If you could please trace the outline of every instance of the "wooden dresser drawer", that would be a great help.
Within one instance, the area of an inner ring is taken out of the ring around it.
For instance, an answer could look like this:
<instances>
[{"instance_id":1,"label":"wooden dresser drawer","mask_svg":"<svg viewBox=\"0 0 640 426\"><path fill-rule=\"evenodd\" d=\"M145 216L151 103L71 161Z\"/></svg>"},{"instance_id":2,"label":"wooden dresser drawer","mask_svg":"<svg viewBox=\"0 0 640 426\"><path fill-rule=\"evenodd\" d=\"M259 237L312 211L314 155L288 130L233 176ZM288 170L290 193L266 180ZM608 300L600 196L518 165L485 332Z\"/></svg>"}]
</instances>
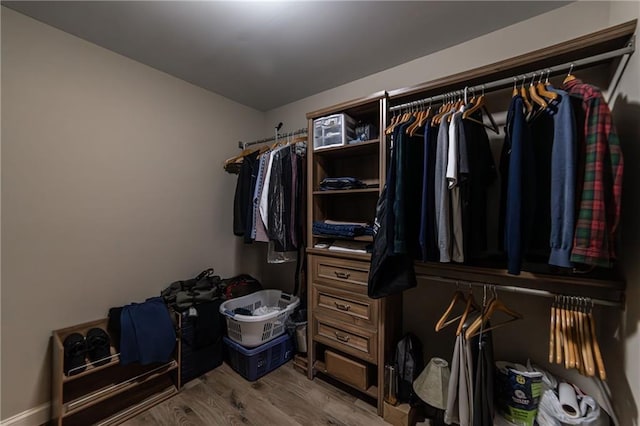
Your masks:
<instances>
[{"instance_id":1,"label":"wooden dresser drawer","mask_svg":"<svg viewBox=\"0 0 640 426\"><path fill-rule=\"evenodd\" d=\"M313 284L313 308L314 312L323 312L330 317L356 326L377 327L378 315L378 301L364 296L325 286Z\"/></svg>"},{"instance_id":2,"label":"wooden dresser drawer","mask_svg":"<svg viewBox=\"0 0 640 426\"><path fill-rule=\"evenodd\" d=\"M367 295L368 276L370 263L351 260L334 258L319 256L312 256L312 281L327 284L339 288Z\"/></svg>"},{"instance_id":3,"label":"wooden dresser drawer","mask_svg":"<svg viewBox=\"0 0 640 426\"><path fill-rule=\"evenodd\" d=\"M314 314L313 323L313 327L314 339L329 346L362 359L375 363L377 362L377 332L334 321L327 318L325 316Z\"/></svg>"},{"instance_id":4,"label":"wooden dresser drawer","mask_svg":"<svg viewBox=\"0 0 640 426\"><path fill-rule=\"evenodd\" d=\"M356 361L326 349L325 354L325 364L326 372L330 375L361 390L366 391L369 386L367 366L366 364Z\"/></svg>"}]
</instances>

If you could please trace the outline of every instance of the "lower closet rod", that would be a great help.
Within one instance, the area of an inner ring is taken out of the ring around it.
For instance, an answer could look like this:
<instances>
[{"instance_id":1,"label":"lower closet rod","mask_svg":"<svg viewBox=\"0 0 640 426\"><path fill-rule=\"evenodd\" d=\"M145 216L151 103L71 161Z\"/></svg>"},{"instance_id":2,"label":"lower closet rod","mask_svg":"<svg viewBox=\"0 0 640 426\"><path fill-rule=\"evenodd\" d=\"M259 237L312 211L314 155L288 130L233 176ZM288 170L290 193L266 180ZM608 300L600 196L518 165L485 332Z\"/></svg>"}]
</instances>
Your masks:
<instances>
[{"instance_id":1,"label":"lower closet rod","mask_svg":"<svg viewBox=\"0 0 640 426\"><path fill-rule=\"evenodd\" d=\"M526 79L541 73L552 75L567 70L574 69L624 55L631 55L635 49L635 36L633 36L625 47L600 54L554 66L528 73L518 75L518 77L510 77L470 87L464 88L468 91L477 92L484 90L501 89L513 85L515 80L519 80L522 75ZM392 106L388 109L392 112L433 102L437 102L443 100L456 91L453 91L419 100Z\"/></svg>"},{"instance_id":2,"label":"lower closet rod","mask_svg":"<svg viewBox=\"0 0 640 426\"><path fill-rule=\"evenodd\" d=\"M560 295L552 292L541 290L519 287L500 285L496 285L489 283L484 283L472 281L458 280L438 276L420 275L417 277L442 282L456 284L466 284L479 287L488 286L493 288L498 291L502 291L527 295L531 295L540 297L553 298ZM623 304L620 302L616 302L605 300L585 297L597 305L617 307L622 308ZM578 298L583 296L574 296Z\"/></svg>"}]
</instances>

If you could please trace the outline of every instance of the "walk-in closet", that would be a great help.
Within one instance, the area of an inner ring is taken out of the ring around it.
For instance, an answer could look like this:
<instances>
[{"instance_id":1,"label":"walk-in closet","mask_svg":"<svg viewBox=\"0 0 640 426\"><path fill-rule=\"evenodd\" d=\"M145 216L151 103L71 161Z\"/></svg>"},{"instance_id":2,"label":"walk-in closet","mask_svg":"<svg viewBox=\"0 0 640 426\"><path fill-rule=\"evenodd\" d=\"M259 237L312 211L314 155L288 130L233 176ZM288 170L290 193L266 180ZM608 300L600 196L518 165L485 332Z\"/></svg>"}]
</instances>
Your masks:
<instances>
[{"instance_id":1,"label":"walk-in closet","mask_svg":"<svg viewBox=\"0 0 640 426\"><path fill-rule=\"evenodd\" d=\"M637 194L640 184L640 61L636 47L640 3L636 1L397 1L205 1L199 2L1 1L1 174L2 178L0 426L75 425L285 425L634 426L640 418L640 204Z\"/></svg>"}]
</instances>

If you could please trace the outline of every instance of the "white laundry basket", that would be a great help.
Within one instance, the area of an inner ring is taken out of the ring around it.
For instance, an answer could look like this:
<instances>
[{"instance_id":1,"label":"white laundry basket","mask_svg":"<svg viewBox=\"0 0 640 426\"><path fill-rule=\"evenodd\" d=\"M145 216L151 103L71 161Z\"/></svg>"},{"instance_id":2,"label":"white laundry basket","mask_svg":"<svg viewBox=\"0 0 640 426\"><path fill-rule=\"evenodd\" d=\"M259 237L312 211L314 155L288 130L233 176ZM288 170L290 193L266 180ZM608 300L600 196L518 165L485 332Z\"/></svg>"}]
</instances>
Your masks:
<instances>
[{"instance_id":1,"label":"white laundry basket","mask_svg":"<svg viewBox=\"0 0 640 426\"><path fill-rule=\"evenodd\" d=\"M290 295L278 290L262 290L251 294L230 300L221 304L220 311L226 317L228 336L229 338L245 347L253 347L258 346L275 338L284 333L286 320L300 302L299 297ZM264 306L279 307L281 310L257 316L234 314L234 309L243 308L251 311Z\"/></svg>"}]
</instances>

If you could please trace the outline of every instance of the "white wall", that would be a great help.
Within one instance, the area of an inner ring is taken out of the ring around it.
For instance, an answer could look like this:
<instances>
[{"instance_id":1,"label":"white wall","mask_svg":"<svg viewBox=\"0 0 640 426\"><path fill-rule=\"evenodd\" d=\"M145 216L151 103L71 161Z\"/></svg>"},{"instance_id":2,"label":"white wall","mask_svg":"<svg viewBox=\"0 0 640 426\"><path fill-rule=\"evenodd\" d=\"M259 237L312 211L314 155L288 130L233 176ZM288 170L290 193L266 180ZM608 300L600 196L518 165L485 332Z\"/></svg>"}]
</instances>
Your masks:
<instances>
[{"instance_id":1,"label":"white wall","mask_svg":"<svg viewBox=\"0 0 640 426\"><path fill-rule=\"evenodd\" d=\"M203 90L2 8L2 120L3 153L2 158L2 277L2 419L48 400L48 337L52 329L95 318L95 313L157 292L168 276L182 278L205 264L214 266L223 276L242 271L264 275L266 284L290 289L291 267L264 267L265 250L260 247L246 248L231 233L231 205L236 178L222 172L220 161L238 152L234 140L248 140L272 133L274 124L283 121L287 131L306 126L305 113L384 89L389 90L413 85L577 37L640 16L638 2L578 2L470 41L261 114ZM637 265L625 262L630 307L618 317L609 310L601 310L601 334L613 335L604 345L615 402L623 424L637 424L640 387L639 285ZM451 335L430 332L452 291L447 285L423 282L405 295L405 329L417 332L426 344L427 355L450 357ZM526 321L495 336L500 357L516 358L529 353L536 359L544 358L549 304L544 300L505 296L507 302L524 313ZM640 157L637 146L640 93L638 57L636 52L612 103L628 163ZM636 169L626 168L624 219L626 259L638 259L639 224Z\"/></svg>"},{"instance_id":2,"label":"white wall","mask_svg":"<svg viewBox=\"0 0 640 426\"><path fill-rule=\"evenodd\" d=\"M168 281L187 278L211 265L224 277L247 270L261 261L244 258L238 239L232 235L232 204L236 178L222 171L222 160L237 154L237 140L262 137L264 113L248 108L2 7L2 355L2 419L45 402L50 399L50 331L107 315L108 308L157 295Z\"/></svg>"},{"instance_id":3,"label":"white wall","mask_svg":"<svg viewBox=\"0 0 640 426\"><path fill-rule=\"evenodd\" d=\"M594 2L580 1L472 40L267 112L264 131L271 131L273 124L283 121L288 131L305 125L305 113L382 90L391 90L414 85L525 53L640 17L640 2ZM637 424L640 401L640 335L638 329L640 313L640 270L637 261L640 254L640 199L637 195L640 179L637 169L631 166L626 169L623 213L625 273L629 288L627 310L621 313L610 308L597 309L598 318L602 319L599 334L601 338L615 407L622 424ZM550 300L512 295L500 296L525 316L525 320L496 332L494 336L497 358L524 361L528 357L560 374L563 370L546 364L548 344ZM426 357L439 356L449 359L453 345L453 333L434 333L433 326L449 301L452 290L450 285L422 280L417 288L404 293L404 328L419 335L425 346ZM621 136L627 164L633 164L640 159L639 106L640 102L638 53L636 53L624 75L616 96L611 103Z\"/></svg>"}]
</instances>

